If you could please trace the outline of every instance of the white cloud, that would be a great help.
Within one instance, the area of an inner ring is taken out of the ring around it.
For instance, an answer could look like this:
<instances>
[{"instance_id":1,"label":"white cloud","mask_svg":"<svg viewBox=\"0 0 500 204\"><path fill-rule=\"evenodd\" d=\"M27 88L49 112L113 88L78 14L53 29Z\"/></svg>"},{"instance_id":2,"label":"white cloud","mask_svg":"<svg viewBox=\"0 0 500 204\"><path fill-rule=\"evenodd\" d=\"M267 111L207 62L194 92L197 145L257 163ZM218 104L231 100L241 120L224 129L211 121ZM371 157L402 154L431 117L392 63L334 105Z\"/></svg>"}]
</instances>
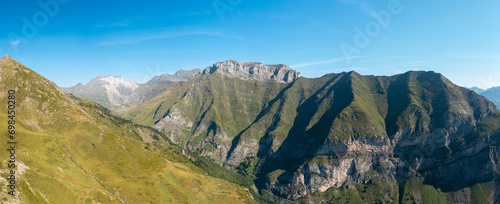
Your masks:
<instances>
[{"instance_id":1,"label":"white cloud","mask_svg":"<svg viewBox=\"0 0 500 204\"><path fill-rule=\"evenodd\" d=\"M465 87L477 87L486 90L493 87L497 87L500 86L500 75L489 74L487 75L482 75L475 77L472 81L471 79L470 81L471 77L461 77L463 78L456 77L454 78L458 78L457 81L463 82Z\"/></svg>"},{"instance_id":2,"label":"white cloud","mask_svg":"<svg viewBox=\"0 0 500 204\"><path fill-rule=\"evenodd\" d=\"M11 46L16 46L22 41L18 40L12 40L14 41L10 41Z\"/></svg>"}]
</instances>

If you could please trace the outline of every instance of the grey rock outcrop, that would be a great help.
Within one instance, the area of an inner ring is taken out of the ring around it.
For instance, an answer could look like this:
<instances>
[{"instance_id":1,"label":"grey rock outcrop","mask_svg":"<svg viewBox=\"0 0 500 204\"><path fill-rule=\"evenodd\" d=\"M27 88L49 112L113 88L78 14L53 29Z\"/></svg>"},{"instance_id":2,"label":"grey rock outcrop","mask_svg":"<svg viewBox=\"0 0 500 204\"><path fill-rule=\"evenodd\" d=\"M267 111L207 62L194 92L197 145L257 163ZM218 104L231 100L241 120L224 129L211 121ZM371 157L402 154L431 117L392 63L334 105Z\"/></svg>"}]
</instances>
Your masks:
<instances>
[{"instance_id":1,"label":"grey rock outcrop","mask_svg":"<svg viewBox=\"0 0 500 204\"><path fill-rule=\"evenodd\" d=\"M239 62L232 60L227 60L229 61L215 63L214 65L203 70L202 74L205 75L211 74L216 72L226 76L237 77L246 80L256 80L265 81L270 80L279 82L284 83L289 83L294 81L300 77L300 73L292 69L286 65L281 64L275 65L263 65L262 63L254 62Z\"/></svg>"}]
</instances>

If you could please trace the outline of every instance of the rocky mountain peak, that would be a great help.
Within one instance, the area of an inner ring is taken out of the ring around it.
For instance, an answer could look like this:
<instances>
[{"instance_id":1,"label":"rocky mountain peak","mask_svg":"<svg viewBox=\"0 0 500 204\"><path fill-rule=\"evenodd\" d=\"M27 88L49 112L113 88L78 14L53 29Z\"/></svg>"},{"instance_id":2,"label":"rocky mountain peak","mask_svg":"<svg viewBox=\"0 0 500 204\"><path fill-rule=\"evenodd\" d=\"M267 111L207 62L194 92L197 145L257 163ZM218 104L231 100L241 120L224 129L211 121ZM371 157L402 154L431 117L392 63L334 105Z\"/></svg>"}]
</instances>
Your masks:
<instances>
[{"instance_id":1,"label":"rocky mountain peak","mask_svg":"<svg viewBox=\"0 0 500 204\"><path fill-rule=\"evenodd\" d=\"M12 58L8 55L7 55L2 58L0 58L0 62L3 62L7 60L12 60Z\"/></svg>"},{"instance_id":2,"label":"rocky mountain peak","mask_svg":"<svg viewBox=\"0 0 500 204\"><path fill-rule=\"evenodd\" d=\"M124 104L129 103L129 97L140 85L134 81L130 79L126 79L120 76L113 76L109 75L101 75L96 77L86 84L84 85L80 83L70 88L62 88L65 92L73 94L84 99L96 102L107 107L120 107Z\"/></svg>"},{"instance_id":3,"label":"rocky mountain peak","mask_svg":"<svg viewBox=\"0 0 500 204\"><path fill-rule=\"evenodd\" d=\"M181 70L183 69L179 70L175 73L171 75L167 73L163 74L160 76L156 76L150 81L159 81L157 80L164 81L172 81L176 82L181 81L188 81L193 75L198 74L202 71L200 69L186 70Z\"/></svg>"},{"instance_id":4,"label":"rocky mountain peak","mask_svg":"<svg viewBox=\"0 0 500 204\"><path fill-rule=\"evenodd\" d=\"M284 83L288 83L292 82L300 77L300 73L292 69L286 65L281 64L275 65L265 65L259 62L240 62L232 60L221 62L216 63L210 67L208 67L201 73L204 75L212 74L217 72L218 73L227 76L238 77L242 79L249 80L254 80L265 81L270 80Z\"/></svg>"},{"instance_id":5,"label":"rocky mountain peak","mask_svg":"<svg viewBox=\"0 0 500 204\"><path fill-rule=\"evenodd\" d=\"M126 79L120 76L116 75L117 76L112 76L108 74L108 75L103 76L103 75L98 76L90 81L87 85L87 86L100 85L109 85L114 87L118 87L121 86L130 89L134 90L140 85L134 81L130 79Z\"/></svg>"}]
</instances>

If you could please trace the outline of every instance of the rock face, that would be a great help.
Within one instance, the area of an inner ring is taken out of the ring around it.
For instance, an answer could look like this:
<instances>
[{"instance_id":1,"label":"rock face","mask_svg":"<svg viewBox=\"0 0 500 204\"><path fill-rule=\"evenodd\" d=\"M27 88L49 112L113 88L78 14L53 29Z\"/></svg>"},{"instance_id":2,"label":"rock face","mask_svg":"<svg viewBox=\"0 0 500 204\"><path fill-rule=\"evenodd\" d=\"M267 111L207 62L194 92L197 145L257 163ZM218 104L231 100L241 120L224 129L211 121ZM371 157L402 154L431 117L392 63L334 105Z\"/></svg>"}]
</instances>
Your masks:
<instances>
[{"instance_id":1,"label":"rock face","mask_svg":"<svg viewBox=\"0 0 500 204\"><path fill-rule=\"evenodd\" d=\"M216 72L226 76L238 77L238 78L246 80L256 80L265 81L270 80L285 83L289 83L294 81L300 77L300 73L299 73L287 66L282 64L276 65L263 65L262 63L252 62L237 62L233 60L228 60L228 61L216 63L214 65L203 70L202 74L206 75L211 74Z\"/></svg>"},{"instance_id":2,"label":"rock face","mask_svg":"<svg viewBox=\"0 0 500 204\"><path fill-rule=\"evenodd\" d=\"M433 72L408 72L404 74L388 77L363 76L353 72L327 75L315 79L299 78L292 72L285 73L286 67L279 69L267 67L261 72L254 69L265 65L227 61L205 69L202 74L202 80L189 81L174 91L169 99L147 112L154 117L154 128L167 132L172 140L192 151L198 152L227 167L232 168L242 173L256 176L258 188L275 196L292 200L298 200L311 194L345 186L356 189L360 184L369 186L381 181L389 185L400 185L400 191L397 187L389 189L402 192L392 194L392 201L413 200L418 203L428 198L419 186L429 185L434 189L443 189L443 199L474 202L476 185L492 186L485 194L492 203L500 194L500 188L494 187L499 175L498 154L497 150L500 124L500 113L490 101L474 92L455 85L443 76Z\"/></svg>"}]
</instances>

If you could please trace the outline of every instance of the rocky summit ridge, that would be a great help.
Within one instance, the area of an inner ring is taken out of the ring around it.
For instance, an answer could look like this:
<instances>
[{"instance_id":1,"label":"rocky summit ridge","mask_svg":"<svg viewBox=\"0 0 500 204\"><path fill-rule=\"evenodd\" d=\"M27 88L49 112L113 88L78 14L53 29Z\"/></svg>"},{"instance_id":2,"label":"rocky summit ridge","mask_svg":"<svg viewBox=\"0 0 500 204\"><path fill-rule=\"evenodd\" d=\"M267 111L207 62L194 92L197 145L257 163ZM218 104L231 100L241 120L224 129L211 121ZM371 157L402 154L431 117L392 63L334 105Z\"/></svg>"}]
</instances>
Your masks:
<instances>
[{"instance_id":1,"label":"rocky summit ridge","mask_svg":"<svg viewBox=\"0 0 500 204\"><path fill-rule=\"evenodd\" d=\"M300 73L285 65L280 64L276 65L267 65L257 62L239 62L232 60L219 62L203 70L198 69L188 70L180 70L173 74L166 73L159 76L155 76L150 80L145 83L141 84L135 82L130 79L126 79L120 76L98 76L85 85L79 83L71 88L62 88L66 93L70 93L83 99L98 103L117 112L122 112L126 109L139 105L160 95L168 91L172 91L183 83L193 79L200 81L205 79L212 74L220 74L225 76L238 78L244 80L273 81L281 83L290 83L296 80L300 77Z\"/></svg>"},{"instance_id":2,"label":"rocky summit ridge","mask_svg":"<svg viewBox=\"0 0 500 204\"><path fill-rule=\"evenodd\" d=\"M222 62L218 62L202 71L202 75L206 75L214 73L219 73L226 76L238 77L238 78L246 80L273 81L284 83L289 83L294 81L300 77L300 73L296 71L291 69L289 66L281 64L275 65L265 65L261 63L257 62L240 62L232 60Z\"/></svg>"}]
</instances>

